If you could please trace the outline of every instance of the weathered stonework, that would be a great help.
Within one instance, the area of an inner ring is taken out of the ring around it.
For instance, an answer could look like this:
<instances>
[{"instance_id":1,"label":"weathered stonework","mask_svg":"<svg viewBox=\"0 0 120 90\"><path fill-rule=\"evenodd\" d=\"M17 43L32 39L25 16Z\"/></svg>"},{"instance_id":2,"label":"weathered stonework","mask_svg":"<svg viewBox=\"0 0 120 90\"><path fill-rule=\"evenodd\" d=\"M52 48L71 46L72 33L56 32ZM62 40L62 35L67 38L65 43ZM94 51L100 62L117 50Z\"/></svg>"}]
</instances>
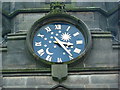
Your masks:
<instances>
[{"instance_id":1,"label":"weathered stonework","mask_svg":"<svg viewBox=\"0 0 120 90\"><path fill-rule=\"evenodd\" d=\"M87 28L91 31L92 37L92 46L91 51L84 61L81 62L75 65L69 65L68 71L69 71L68 79L60 84L68 88L114 88L118 89L119 87L119 76L118 72L119 68L119 56L120 44L112 37L115 36L116 38L120 35L117 33L119 29L118 22L118 17L119 7L118 3L112 2L100 2L102 3L94 2L89 2L83 3L85 2L80 2L78 3L72 3L66 4L66 10L69 14L74 16L83 21L89 27ZM0 47L0 51L2 52L2 65L3 79L4 80L0 79L0 85L4 88L34 88L36 89L41 88L45 88L49 89L59 85L59 83L52 80L51 74L51 70L50 66L46 66L41 63L41 62L36 60L29 55L26 49L26 36L32 24L44 16L50 11L49 6L50 5L44 2L42 3L31 2L27 3L20 2L22 3L16 2L12 2L10 3L3 3L3 34L8 38L4 40L8 41L7 42L4 46Z\"/></svg>"}]
</instances>

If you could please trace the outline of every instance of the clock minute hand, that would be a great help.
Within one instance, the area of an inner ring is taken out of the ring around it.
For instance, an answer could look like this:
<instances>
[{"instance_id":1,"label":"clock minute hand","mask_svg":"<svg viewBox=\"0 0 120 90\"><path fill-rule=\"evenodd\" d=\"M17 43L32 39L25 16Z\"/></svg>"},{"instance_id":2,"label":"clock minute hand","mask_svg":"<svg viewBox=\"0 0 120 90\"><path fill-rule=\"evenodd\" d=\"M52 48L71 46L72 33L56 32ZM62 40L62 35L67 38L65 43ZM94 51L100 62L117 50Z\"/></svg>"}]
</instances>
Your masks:
<instances>
[{"instance_id":1,"label":"clock minute hand","mask_svg":"<svg viewBox=\"0 0 120 90\"><path fill-rule=\"evenodd\" d=\"M70 52L63 44L57 37L54 37L55 39L66 52L71 56L73 55L70 53Z\"/></svg>"}]
</instances>

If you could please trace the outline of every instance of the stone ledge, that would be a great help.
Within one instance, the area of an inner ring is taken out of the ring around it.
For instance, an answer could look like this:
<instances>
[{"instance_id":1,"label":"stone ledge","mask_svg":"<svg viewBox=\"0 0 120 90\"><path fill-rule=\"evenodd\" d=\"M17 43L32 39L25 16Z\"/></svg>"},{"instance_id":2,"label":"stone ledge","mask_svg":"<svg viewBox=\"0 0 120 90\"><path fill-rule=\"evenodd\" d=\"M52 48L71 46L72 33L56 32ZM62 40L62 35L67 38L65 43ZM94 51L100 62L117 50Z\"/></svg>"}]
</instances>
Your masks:
<instances>
[{"instance_id":1,"label":"stone ledge","mask_svg":"<svg viewBox=\"0 0 120 90\"><path fill-rule=\"evenodd\" d=\"M112 35L110 34L92 34L92 37L95 38L112 38Z\"/></svg>"},{"instance_id":2,"label":"stone ledge","mask_svg":"<svg viewBox=\"0 0 120 90\"><path fill-rule=\"evenodd\" d=\"M32 88L32 86L35 87L45 88L49 87L47 88L51 88L55 85L59 83L54 81L53 81L51 76L32 76L26 77L28 76L21 77L17 77L13 76L15 77L3 77L4 86L2 87L8 87L6 88L10 87L14 88L14 87L18 88L16 87L22 87L20 88L25 87L27 87L30 88L28 87Z\"/></svg>"},{"instance_id":3,"label":"stone ledge","mask_svg":"<svg viewBox=\"0 0 120 90\"><path fill-rule=\"evenodd\" d=\"M26 35L28 33L26 32L20 32L18 33L10 33L6 36L17 36Z\"/></svg>"},{"instance_id":4,"label":"stone ledge","mask_svg":"<svg viewBox=\"0 0 120 90\"><path fill-rule=\"evenodd\" d=\"M27 35L27 31L19 31L21 32L13 33L9 33L7 36L7 40L25 40Z\"/></svg>"},{"instance_id":5,"label":"stone ledge","mask_svg":"<svg viewBox=\"0 0 120 90\"><path fill-rule=\"evenodd\" d=\"M0 48L0 52L7 52L8 48L7 50L7 46L6 48Z\"/></svg>"},{"instance_id":6,"label":"stone ledge","mask_svg":"<svg viewBox=\"0 0 120 90\"><path fill-rule=\"evenodd\" d=\"M111 32L105 31L99 31L95 30L94 32L92 29L91 34L111 34Z\"/></svg>"},{"instance_id":7,"label":"stone ledge","mask_svg":"<svg viewBox=\"0 0 120 90\"><path fill-rule=\"evenodd\" d=\"M101 67L99 67L95 68L97 67L94 67L90 68L68 68L68 70L70 73L73 72L81 72L82 75L84 73L85 74L84 72L88 73L87 74L91 74L92 72L92 74L96 72L96 74L102 72L100 73L104 72L108 73L111 72L115 71L113 72L118 71L120 70L120 68L118 67L105 67L107 68L103 67L105 68ZM4 74L9 74L22 73L20 74L24 73L22 74L27 73L25 74L34 73L50 73L51 71L51 69L49 68L41 68L37 69L3 69L2 72Z\"/></svg>"},{"instance_id":8,"label":"stone ledge","mask_svg":"<svg viewBox=\"0 0 120 90\"><path fill-rule=\"evenodd\" d=\"M109 85L101 84L89 84L85 85L85 88L109 88Z\"/></svg>"},{"instance_id":9,"label":"stone ledge","mask_svg":"<svg viewBox=\"0 0 120 90\"><path fill-rule=\"evenodd\" d=\"M7 40L25 40L26 38L26 36L25 35L19 36L20 35L16 36L17 35L13 36L9 36L8 35Z\"/></svg>"},{"instance_id":10,"label":"stone ledge","mask_svg":"<svg viewBox=\"0 0 120 90\"><path fill-rule=\"evenodd\" d=\"M100 74L94 75L95 74L91 75L69 75L67 79L68 80L66 80L63 82L61 84L69 88L112 88L113 84L114 86L114 88L118 88L118 74ZM10 88L8 87L15 88L13 87L18 88L20 88L24 87L25 89L25 87L32 88L30 87L34 88L36 87L43 88L52 88L52 87L57 85L59 83L54 81L53 81L51 76L21 76L23 77L19 76L18 77L12 76L14 77L3 77L3 81L4 83L3 87Z\"/></svg>"},{"instance_id":11,"label":"stone ledge","mask_svg":"<svg viewBox=\"0 0 120 90\"><path fill-rule=\"evenodd\" d=\"M113 10L109 11L107 11L99 7L81 7L77 8L79 7L70 8L72 7L66 8L67 13L68 12L82 12L80 11L84 12L82 11L87 12L89 11L90 13L90 11L93 12L98 12L106 16L109 16L113 14L117 11L119 10L120 6L120 5L118 6ZM10 19L14 17L20 13L47 13L51 10L48 8L29 8L25 9L21 9L15 10L15 11L11 13L8 13L4 11L3 10L2 15L3 15L8 18L10 18Z\"/></svg>"},{"instance_id":12,"label":"stone ledge","mask_svg":"<svg viewBox=\"0 0 120 90\"><path fill-rule=\"evenodd\" d=\"M113 45L112 48L115 49L120 49L120 45Z\"/></svg>"},{"instance_id":13,"label":"stone ledge","mask_svg":"<svg viewBox=\"0 0 120 90\"><path fill-rule=\"evenodd\" d=\"M113 49L120 49L120 43L118 42L112 44Z\"/></svg>"},{"instance_id":14,"label":"stone ledge","mask_svg":"<svg viewBox=\"0 0 120 90\"><path fill-rule=\"evenodd\" d=\"M1 45L0 48L7 48L7 46L5 45Z\"/></svg>"},{"instance_id":15,"label":"stone ledge","mask_svg":"<svg viewBox=\"0 0 120 90\"><path fill-rule=\"evenodd\" d=\"M92 29L91 33L93 38L112 38L112 34L110 32L106 31L93 31ZM22 39L22 40L26 39L27 32L20 32L18 33L11 33L6 36L8 36L7 39L10 40L18 40Z\"/></svg>"}]
</instances>

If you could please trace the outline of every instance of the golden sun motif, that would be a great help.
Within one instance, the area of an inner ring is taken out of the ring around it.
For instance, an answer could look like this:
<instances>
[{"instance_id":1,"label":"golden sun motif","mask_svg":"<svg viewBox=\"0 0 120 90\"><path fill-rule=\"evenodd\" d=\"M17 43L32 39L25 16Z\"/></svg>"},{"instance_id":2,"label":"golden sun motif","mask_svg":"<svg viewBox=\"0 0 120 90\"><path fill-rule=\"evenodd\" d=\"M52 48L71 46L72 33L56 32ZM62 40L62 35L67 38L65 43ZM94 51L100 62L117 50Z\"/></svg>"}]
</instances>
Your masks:
<instances>
[{"instance_id":1,"label":"golden sun motif","mask_svg":"<svg viewBox=\"0 0 120 90\"><path fill-rule=\"evenodd\" d=\"M62 33L61 37L63 41L69 41L71 38L70 34L65 32L66 33Z\"/></svg>"}]
</instances>

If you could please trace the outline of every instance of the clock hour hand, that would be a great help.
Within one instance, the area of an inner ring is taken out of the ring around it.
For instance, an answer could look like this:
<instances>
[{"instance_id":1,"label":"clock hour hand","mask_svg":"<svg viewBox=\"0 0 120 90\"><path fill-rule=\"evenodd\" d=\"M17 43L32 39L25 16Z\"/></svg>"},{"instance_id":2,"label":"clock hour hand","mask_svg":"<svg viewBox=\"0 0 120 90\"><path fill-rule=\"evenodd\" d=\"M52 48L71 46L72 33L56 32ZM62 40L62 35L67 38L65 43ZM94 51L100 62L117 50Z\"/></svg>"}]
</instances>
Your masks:
<instances>
[{"instance_id":1,"label":"clock hour hand","mask_svg":"<svg viewBox=\"0 0 120 90\"><path fill-rule=\"evenodd\" d=\"M63 44L57 37L54 37L55 39L66 52L71 56L73 55L70 53L70 52Z\"/></svg>"},{"instance_id":2,"label":"clock hour hand","mask_svg":"<svg viewBox=\"0 0 120 90\"><path fill-rule=\"evenodd\" d=\"M74 43L66 42L61 41L61 43L67 45L68 46L72 46L73 44ZM54 41L54 43L59 43L56 41Z\"/></svg>"}]
</instances>

